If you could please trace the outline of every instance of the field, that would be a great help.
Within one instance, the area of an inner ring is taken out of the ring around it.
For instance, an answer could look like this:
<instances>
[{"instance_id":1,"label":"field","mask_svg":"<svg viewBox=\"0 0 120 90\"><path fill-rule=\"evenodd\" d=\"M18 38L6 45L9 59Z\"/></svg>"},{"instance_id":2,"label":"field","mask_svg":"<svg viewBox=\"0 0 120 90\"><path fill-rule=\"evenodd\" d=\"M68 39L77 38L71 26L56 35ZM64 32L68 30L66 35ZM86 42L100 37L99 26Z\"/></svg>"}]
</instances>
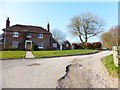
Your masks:
<instances>
[{"instance_id":1,"label":"field","mask_svg":"<svg viewBox=\"0 0 120 90\"><path fill-rule=\"evenodd\" d=\"M19 58L25 58L25 56L26 52L24 51L0 51L0 56L1 54L0 59L6 59Z\"/></svg>"},{"instance_id":2,"label":"field","mask_svg":"<svg viewBox=\"0 0 120 90\"><path fill-rule=\"evenodd\" d=\"M32 51L32 52L35 57L35 58L48 57L59 56L72 55L81 54L90 53L98 51L99 50L61 50L63 51L58 50L56 51ZM27 51L0 51L0 59L7 59L20 58L25 58L26 52Z\"/></svg>"},{"instance_id":3,"label":"field","mask_svg":"<svg viewBox=\"0 0 120 90\"><path fill-rule=\"evenodd\" d=\"M63 51L57 50L59 51L32 51L33 55L37 58L41 57L45 57L58 56L70 55L81 54L90 53L98 51L99 50L61 50Z\"/></svg>"}]
</instances>

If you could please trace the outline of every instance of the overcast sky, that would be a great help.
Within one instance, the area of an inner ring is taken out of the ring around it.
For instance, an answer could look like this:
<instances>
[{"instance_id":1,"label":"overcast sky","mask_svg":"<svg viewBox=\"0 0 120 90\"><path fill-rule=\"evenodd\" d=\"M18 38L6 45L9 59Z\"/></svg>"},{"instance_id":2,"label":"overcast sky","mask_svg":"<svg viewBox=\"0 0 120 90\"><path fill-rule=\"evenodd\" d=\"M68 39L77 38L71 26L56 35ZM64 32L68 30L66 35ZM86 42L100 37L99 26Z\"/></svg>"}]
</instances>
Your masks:
<instances>
[{"instance_id":1,"label":"overcast sky","mask_svg":"<svg viewBox=\"0 0 120 90\"><path fill-rule=\"evenodd\" d=\"M80 42L79 39L80 38L74 37L68 34L69 30L68 27L67 27L70 22L71 18L75 16L80 14L81 13L88 12L92 12L97 15L104 20L105 24L105 31L107 31L112 27L118 25L118 2L8 2L4 0L6 2L0 2L0 34L2 33L2 29L5 28L6 24L6 18L9 17L10 19L10 24L11 26L16 24L31 25L40 26L44 28L48 27L47 26L47 22L51 23L50 24L51 30L56 29L58 29L66 33L67 37L67 41L68 40L71 42ZM89 40L89 42L96 42L100 40L99 37L94 37Z\"/></svg>"}]
</instances>

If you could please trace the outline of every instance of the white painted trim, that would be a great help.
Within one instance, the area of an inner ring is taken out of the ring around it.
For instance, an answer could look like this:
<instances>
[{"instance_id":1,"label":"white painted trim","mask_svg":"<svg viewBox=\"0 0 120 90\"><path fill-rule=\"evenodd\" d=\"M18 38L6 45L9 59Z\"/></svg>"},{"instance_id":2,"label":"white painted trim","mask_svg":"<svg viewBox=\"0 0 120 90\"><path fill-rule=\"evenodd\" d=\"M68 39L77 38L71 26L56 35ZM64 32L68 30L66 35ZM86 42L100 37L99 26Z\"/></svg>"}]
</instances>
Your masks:
<instances>
[{"instance_id":1,"label":"white painted trim","mask_svg":"<svg viewBox=\"0 0 120 90\"><path fill-rule=\"evenodd\" d=\"M43 47L38 47L39 49L43 49Z\"/></svg>"},{"instance_id":2,"label":"white painted trim","mask_svg":"<svg viewBox=\"0 0 120 90\"><path fill-rule=\"evenodd\" d=\"M19 36L19 32L13 32L13 37L18 37ZM17 34L16 35L16 33L17 33ZM15 35L14 36L14 34L15 34Z\"/></svg>"},{"instance_id":3,"label":"white painted trim","mask_svg":"<svg viewBox=\"0 0 120 90\"><path fill-rule=\"evenodd\" d=\"M25 43L25 48L26 50L27 42L29 42L31 43L31 49L32 47L32 40L26 40Z\"/></svg>"},{"instance_id":4,"label":"white painted trim","mask_svg":"<svg viewBox=\"0 0 120 90\"><path fill-rule=\"evenodd\" d=\"M39 38L43 38L43 33L42 35L41 33L42 37L39 37L39 33L38 35L38 39Z\"/></svg>"}]
</instances>

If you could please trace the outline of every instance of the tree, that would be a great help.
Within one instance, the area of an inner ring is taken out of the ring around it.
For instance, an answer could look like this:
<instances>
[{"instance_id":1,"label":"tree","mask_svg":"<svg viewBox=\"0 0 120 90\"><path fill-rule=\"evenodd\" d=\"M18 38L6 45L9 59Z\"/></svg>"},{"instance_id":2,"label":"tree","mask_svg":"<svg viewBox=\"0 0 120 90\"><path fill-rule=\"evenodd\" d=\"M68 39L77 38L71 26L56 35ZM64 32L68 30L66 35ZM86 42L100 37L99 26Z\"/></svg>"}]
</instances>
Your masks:
<instances>
[{"instance_id":1,"label":"tree","mask_svg":"<svg viewBox=\"0 0 120 90\"><path fill-rule=\"evenodd\" d=\"M112 48L113 46L117 46L118 44L118 35L119 37L118 33L118 29L119 31L118 26L114 26L116 27L112 27L108 32L104 32L101 37L101 39L105 48L113 49ZM119 27L120 27L120 26L119 25Z\"/></svg>"},{"instance_id":2,"label":"tree","mask_svg":"<svg viewBox=\"0 0 120 90\"><path fill-rule=\"evenodd\" d=\"M65 40L66 38L66 34L60 30L56 29L54 29L53 31L52 29L52 34L54 39L60 44L60 48L62 51L62 44Z\"/></svg>"},{"instance_id":3,"label":"tree","mask_svg":"<svg viewBox=\"0 0 120 90\"><path fill-rule=\"evenodd\" d=\"M82 14L81 14L78 16L73 17L71 20L71 22L68 26L70 29L72 33L72 35L79 36L79 38L83 45L84 47L87 43L89 38L93 37L94 36L95 36L103 31L103 20L99 18L91 13L84 13Z\"/></svg>"},{"instance_id":4,"label":"tree","mask_svg":"<svg viewBox=\"0 0 120 90\"><path fill-rule=\"evenodd\" d=\"M54 29L53 31L52 29L52 34L54 39L59 43L63 43L61 42L65 41L66 37L65 33L60 30L56 29Z\"/></svg>"}]
</instances>

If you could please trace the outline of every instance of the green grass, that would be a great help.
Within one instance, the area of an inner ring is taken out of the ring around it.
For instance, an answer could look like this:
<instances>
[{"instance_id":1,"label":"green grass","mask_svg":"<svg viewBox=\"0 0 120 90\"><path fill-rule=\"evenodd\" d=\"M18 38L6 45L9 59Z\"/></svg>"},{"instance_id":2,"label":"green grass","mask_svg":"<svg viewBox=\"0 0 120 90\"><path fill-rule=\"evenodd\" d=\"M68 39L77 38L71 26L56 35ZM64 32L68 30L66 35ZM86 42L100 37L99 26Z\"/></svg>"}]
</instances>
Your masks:
<instances>
[{"instance_id":1,"label":"green grass","mask_svg":"<svg viewBox=\"0 0 120 90\"><path fill-rule=\"evenodd\" d=\"M0 51L1 55L0 59L6 59L19 58L25 58L25 56L26 52L24 51Z\"/></svg>"},{"instance_id":2,"label":"green grass","mask_svg":"<svg viewBox=\"0 0 120 90\"><path fill-rule=\"evenodd\" d=\"M113 55L108 55L110 56L107 56L101 59L101 60L105 66L110 76L116 77L120 77L120 74L118 74L118 66L117 68L114 64L113 57ZM119 69L120 69L120 68L119 67Z\"/></svg>"},{"instance_id":3,"label":"green grass","mask_svg":"<svg viewBox=\"0 0 120 90\"><path fill-rule=\"evenodd\" d=\"M89 53L99 51L97 50L61 50L63 51L57 50L59 51L34 51L32 52L34 56L38 58L39 57L45 57L58 56L70 55L81 54Z\"/></svg>"}]
</instances>

